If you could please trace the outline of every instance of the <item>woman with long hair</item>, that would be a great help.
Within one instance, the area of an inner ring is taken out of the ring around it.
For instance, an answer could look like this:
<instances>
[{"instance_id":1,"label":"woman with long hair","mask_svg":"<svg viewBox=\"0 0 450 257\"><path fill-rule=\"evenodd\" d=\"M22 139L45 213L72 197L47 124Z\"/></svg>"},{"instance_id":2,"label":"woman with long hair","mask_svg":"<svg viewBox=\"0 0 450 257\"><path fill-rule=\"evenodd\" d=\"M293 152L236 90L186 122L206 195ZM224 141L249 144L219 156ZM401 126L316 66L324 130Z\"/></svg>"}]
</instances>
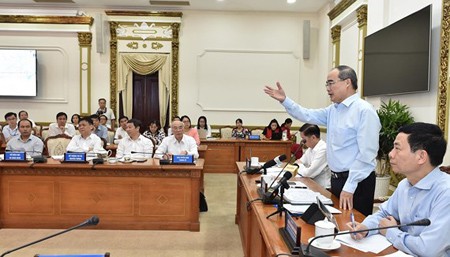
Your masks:
<instances>
[{"instance_id":1,"label":"woman with long hair","mask_svg":"<svg viewBox=\"0 0 450 257\"><path fill-rule=\"evenodd\" d=\"M211 132L211 127L207 122L207 120L205 116L201 116L198 118L197 125L197 130L199 134L204 134L205 136L205 138L207 138L211 137L212 133Z\"/></svg>"},{"instance_id":2,"label":"woman with long hair","mask_svg":"<svg viewBox=\"0 0 450 257\"><path fill-rule=\"evenodd\" d=\"M281 140L282 138L282 131L280 126L277 120L276 119L272 119L267 127L265 127L263 133L262 133L265 137L265 139L270 140Z\"/></svg>"},{"instance_id":3,"label":"woman with long hair","mask_svg":"<svg viewBox=\"0 0 450 257\"><path fill-rule=\"evenodd\" d=\"M194 127L192 127L190 118L186 115L185 115L181 117L181 121L183 122L184 126L184 134L188 135L194 138L196 142L197 145L200 145L200 140L197 129Z\"/></svg>"}]
</instances>

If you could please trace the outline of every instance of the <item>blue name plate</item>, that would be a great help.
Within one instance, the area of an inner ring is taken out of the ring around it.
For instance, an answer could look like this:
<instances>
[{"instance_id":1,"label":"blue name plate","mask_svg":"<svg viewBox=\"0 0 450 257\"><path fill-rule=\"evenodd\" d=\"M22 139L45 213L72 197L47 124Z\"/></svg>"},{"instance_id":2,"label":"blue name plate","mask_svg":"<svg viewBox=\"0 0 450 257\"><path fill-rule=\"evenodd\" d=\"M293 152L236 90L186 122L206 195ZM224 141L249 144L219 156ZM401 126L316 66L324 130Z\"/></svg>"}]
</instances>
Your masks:
<instances>
[{"instance_id":1,"label":"blue name plate","mask_svg":"<svg viewBox=\"0 0 450 257\"><path fill-rule=\"evenodd\" d=\"M194 160L193 155L173 155L172 158L172 164L194 164Z\"/></svg>"},{"instance_id":2,"label":"blue name plate","mask_svg":"<svg viewBox=\"0 0 450 257\"><path fill-rule=\"evenodd\" d=\"M64 156L64 162L86 162L86 153L82 152L73 152L71 153L65 153Z\"/></svg>"},{"instance_id":3,"label":"blue name plate","mask_svg":"<svg viewBox=\"0 0 450 257\"><path fill-rule=\"evenodd\" d=\"M4 155L4 160L7 161L26 161L26 153L24 152L10 152L6 151Z\"/></svg>"},{"instance_id":4,"label":"blue name plate","mask_svg":"<svg viewBox=\"0 0 450 257\"><path fill-rule=\"evenodd\" d=\"M260 140L260 135L249 135L248 139L251 140Z\"/></svg>"}]
</instances>

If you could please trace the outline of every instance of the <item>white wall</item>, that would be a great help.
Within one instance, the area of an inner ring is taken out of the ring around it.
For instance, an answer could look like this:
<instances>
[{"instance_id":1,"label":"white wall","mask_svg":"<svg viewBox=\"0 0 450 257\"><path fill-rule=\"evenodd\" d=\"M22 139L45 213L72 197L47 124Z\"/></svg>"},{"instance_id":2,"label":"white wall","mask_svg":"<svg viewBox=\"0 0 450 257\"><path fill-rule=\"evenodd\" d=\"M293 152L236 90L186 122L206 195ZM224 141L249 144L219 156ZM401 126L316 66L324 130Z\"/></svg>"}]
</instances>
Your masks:
<instances>
[{"instance_id":1,"label":"white wall","mask_svg":"<svg viewBox=\"0 0 450 257\"><path fill-rule=\"evenodd\" d=\"M280 104L263 93L264 84L274 86L276 81L280 82L290 97L311 107L322 107L327 104L325 90L320 82L325 80L326 74L322 74L323 65L329 65L321 60L329 57L322 53L322 46L319 42L322 28L328 32L328 27L321 26L317 15L289 13L250 13L210 12L184 12L180 36L180 96L179 113L189 115L193 120L204 114L212 124L234 124L235 118L242 118L246 125L265 126L273 118L277 118L281 123L287 116ZM303 48L303 20L311 20L311 58L305 61L302 56ZM293 122L297 126L301 123Z\"/></svg>"},{"instance_id":2,"label":"white wall","mask_svg":"<svg viewBox=\"0 0 450 257\"><path fill-rule=\"evenodd\" d=\"M278 103L263 93L263 88L265 84L274 86L276 81L280 81L290 97L309 107L323 107L330 104L322 84L329 69L329 23L326 8L318 14L256 12L210 12L188 11L183 13L180 38L179 114L188 114L195 123L198 116L203 115L207 116L210 124L222 125L233 124L236 118L243 118L245 125L265 126L273 118L277 118L281 123L288 116ZM28 110L31 118L39 122L51 122L58 111L65 111L69 115L80 111L79 66L79 47L76 33L55 33L5 32L1 31L0 36L0 47L5 46L47 47L60 49L63 54L56 56L40 53L40 68L48 72L41 73L40 90L45 93L44 100L57 93L60 99L57 103L46 100L39 101L35 100L11 98L0 101L0 114L10 111ZM96 111L98 98L105 97L109 102L109 28L105 27L103 32L106 48L106 53L96 53L96 38L95 23L91 28L93 35L92 47L91 104L91 111ZM311 20L311 50L310 59L303 60L303 20ZM103 10L84 10L87 15L94 17ZM297 127L301 124L294 122Z\"/></svg>"},{"instance_id":3,"label":"white wall","mask_svg":"<svg viewBox=\"0 0 450 257\"><path fill-rule=\"evenodd\" d=\"M17 112L23 109L27 110L31 118L36 121L54 121L57 111L64 111L68 113L78 112L79 106L79 60L78 41L76 33L56 32L0 32L0 47L10 48L37 49L38 67L38 96L33 98L23 98L3 97L0 101L0 112L1 118L7 111L12 111Z\"/></svg>"},{"instance_id":4,"label":"white wall","mask_svg":"<svg viewBox=\"0 0 450 257\"><path fill-rule=\"evenodd\" d=\"M387 26L412 13L417 11L432 3L432 28L431 51L430 86L430 92L402 95L379 97L372 97L368 100L376 105L381 103L381 101L387 101L391 98L408 105L416 121L435 123L437 122L437 94L438 84L439 62L440 37L442 10L442 0L418 0L414 1L404 0L368 0L369 9L368 20L368 35L382 28ZM450 154L446 154L444 164L450 163Z\"/></svg>"}]
</instances>

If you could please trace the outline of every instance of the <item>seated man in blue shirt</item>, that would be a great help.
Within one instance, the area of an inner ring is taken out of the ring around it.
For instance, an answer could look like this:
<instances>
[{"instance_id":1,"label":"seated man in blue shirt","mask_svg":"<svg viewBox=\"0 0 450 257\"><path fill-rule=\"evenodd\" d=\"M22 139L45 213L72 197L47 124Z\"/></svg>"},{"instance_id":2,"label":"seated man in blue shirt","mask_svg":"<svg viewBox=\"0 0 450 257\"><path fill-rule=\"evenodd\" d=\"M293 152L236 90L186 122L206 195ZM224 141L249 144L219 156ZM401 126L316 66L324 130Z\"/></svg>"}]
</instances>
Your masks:
<instances>
[{"instance_id":1,"label":"seated man in blue shirt","mask_svg":"<svg viewBox=\"0 0 450 257\"><path fill-rule=\"evenodd\" d=\"M96 114L94 114L90 116L90 117L93 123L94 127L93 133L97 135L98 137L103 138L106 140L107 140L108 136L108 130L106 126L100 124L100 120L98 115Z\"/></svg>"},{"instance_id":2,"label":"seated man in blue shirt","mask_svg":"<svg viewBox=\"0 0 450 257\"><path fill-rule=\"evenodd\" d=\"M18 129L20 134L12 137L7 143L6 150L9 151L22 151L26 152L27 156L31 156L32 157L42 155L43 147L44 145L41 139L33 135L32 134L32 123L29 119L24 119L19 121L18 125Z\"/></svg>"},{"instance_id":3,"label":"seated man in blue shirt","mask_svg":"<svg viewBox=\"0 0 450 257\"><path fill-rule=\"evenodd\" d=\"M354 230L389 226L408 223L427 218L432 222L430 226L408 226L354 234L353 238L358 239L378 233L382 234L392 243L394 247L402 251L415 256L450 256L450 241L446 235L450 229L450 216L448 212L450 208L450 175L440 171L439 166L442 162L446 151L446 142L439 127L433 124L421 123L416 123L400 128L394 143L394 147L389 155L392 168L395 173L399 173L407 176L399 184L396 190L390 199L382 204L378 212L367 217L361 224L357 224ZM346 224L352 229L351 223Z\"/></svg>"}]
</instances>

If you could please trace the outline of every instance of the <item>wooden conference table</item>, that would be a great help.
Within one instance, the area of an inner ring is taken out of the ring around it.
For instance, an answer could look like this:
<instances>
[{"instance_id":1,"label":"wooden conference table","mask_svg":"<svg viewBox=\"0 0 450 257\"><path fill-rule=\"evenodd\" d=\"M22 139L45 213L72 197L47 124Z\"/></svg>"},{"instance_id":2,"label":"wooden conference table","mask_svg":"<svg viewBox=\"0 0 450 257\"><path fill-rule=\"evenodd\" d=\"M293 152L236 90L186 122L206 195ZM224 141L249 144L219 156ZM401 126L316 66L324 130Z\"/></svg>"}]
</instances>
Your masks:
<instances>
[{"instance_id":1,"label":"wooden conference table","mask_svg":"<svg viewBox=\"0 0 450 257\"><path fill-rule=\"evenodd\" d=\"M93 215L99 215L100 223L94 228L105 229L147 229L200 231L199 217L199 196L201 172L203 168L204 160L199 158L196 165L159 165L159 159L150 159L143 163L131 163L101 164L93 166L92 164L63 164L50 158L47 163L0 162L0 228L46 228L61 229L70 227L85 220Z\"/></svg>"},{"instance_id":2,"label":"wooden conference table","mask_svg":"<svg viewBox=\"0 0 450 257\"><path fill-rule=\"evenodd\" d=\"M236 139L210 139L206 140L201 140L201 145L208 145L205 154L205 160L204 173L238 173L235 163L241 161L245 161L246 158L255 157L259 157L259 162L266 162L280 155L285 154L289 159L292 141L271 140L258 140Z\"/></svg>"},{"instance_id":3,"label":"wooden conference table","mask_svg":"<svg viewBox=\"0 0 450 257\"><path fill-rule=\"evenodd\" d=\"M256 179L260 179L260 175L248 175L243 173L238 176L237 195L237 205L235 222L238 224L245 257L272 257L282 253L291 253L280 234L278 229L284 226L284 216L275 215L267 219L266 217L277 210L273 205L265 205L260 201L254 201L247 209L247 203L252 200L259 198L255 181ZM331 256L359 257L360 256L375 256L384 255L397 251L391 246L383 251L378 255L369 252L365 253L343 245L338 249L326 253ZM339 200L329 192L309 178L294 178L307 185L309 189L319 192L323 195L332 199L334 207L338 208ZM301 227L301 242L306 245L309 238L314 237L315 230L314 225L307 224L300 218L296 220L297 225ZM340 228L345 231L346 223L350 221L350 211L341 210L343 214L335 214L336 219ZM355 216L355 220L360 222L364 219L364 215L353 209ZM241 170L245 163L239 162L235 164Z\"/></svg>"}]
</instances>

